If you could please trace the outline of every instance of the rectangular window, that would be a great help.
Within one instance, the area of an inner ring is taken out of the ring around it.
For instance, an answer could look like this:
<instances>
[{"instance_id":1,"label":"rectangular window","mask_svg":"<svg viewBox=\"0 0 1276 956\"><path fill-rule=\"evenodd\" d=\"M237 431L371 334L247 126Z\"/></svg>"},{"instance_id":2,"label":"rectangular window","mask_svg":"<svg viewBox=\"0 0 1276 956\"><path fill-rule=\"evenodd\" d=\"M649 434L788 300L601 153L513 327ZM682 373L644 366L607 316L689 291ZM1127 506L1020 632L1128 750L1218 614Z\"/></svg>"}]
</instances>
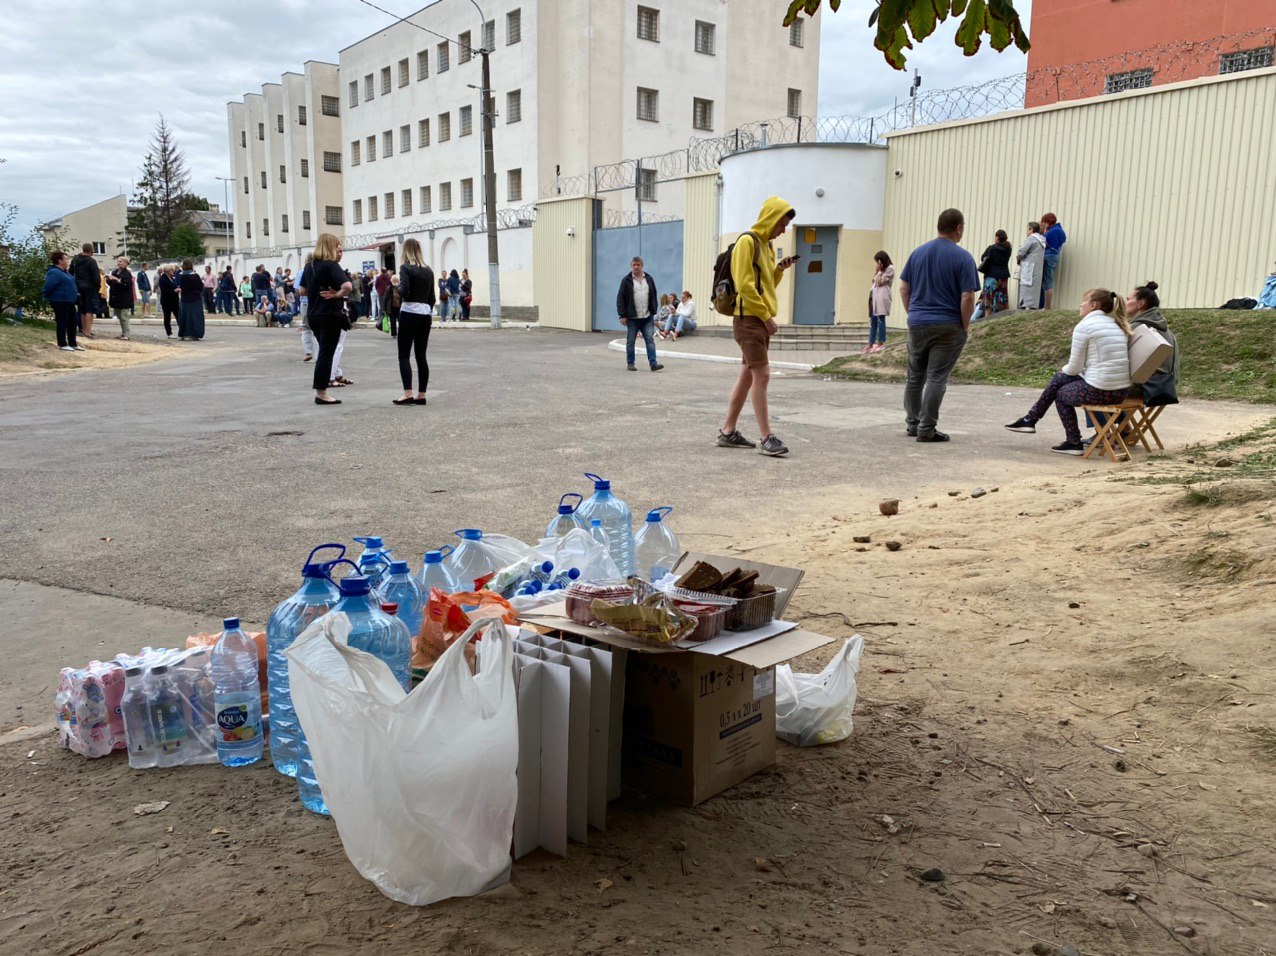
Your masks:
<instances>
[{"instance_id":1,"label":"rectangular window","mask_svg":"<svg viewBox=\"0 0 1276 956\"><path fill-rule=\"evenodd\" d=\"M387 66L382 68L380 72L381 80L381 95L388 95L391 91L391 68Z\"/></svg>"},{"instance_id":2,"label":"rectangular window","mask_svg":"<svg viewBox=\"0 0 1276 956\"><path fill-rule=\"evenodd\" d=\"M281 214L281 233L289 233L289 218L287 214Z\"/></svg>"},{"instance_id":3,"label":"rectangular window","mask_svg":"<svg viewBox=\"0 0 1276 956\"><path fill-rule=\"evenodd\" d=\"M351 166L357 166L361 164L361 146L360 141L356 140L350 143L350 162Z\"/></svg>"},{"instance_id":4,"label":"rectangular window","mask_svg":"<svg viewBox=\"0 0 1276 956\"><path fill-rule=\"evenodd\" d=\"M521 169L512 169L507 172L507 202L522 202L522 178Z\"/></svg>"},{"instance_id":5,"label":"rectangular window","mask_svg":"<svg viewBox=\"0 0 1276 956\"><path fill-rule=\"evenodd\" d=\"M713 131L713 101L699 98L693 98L693 127L698 130L707 131Z\"/></svg>"},{"instance_id":6,"label":"rectangular window","mask_svg":"<svg viewBox=\"0 0 1276 956\"><path fill-rule=\"evenodd\" d=\"M1148 88L1152 86L1153 72L1152 68L1146 68L1123 73L1108 75L1105 81L1105 94L1119 93L1129 90Z\"/></svg>"},{"instance_id":7,"label":"rectangular window","mask_svg":"<svg viewBox=\"0 0 1276 956\"><path fill-rule=\"evenodd\" d=\"M637 11L637 38L655 42L659 42L659 11L648 7L638 6Z\"/></svg>"},{"instance_id":8,"label":"rectangular window","mask_svg":"<svg viewBox=\"0 0 1276 956\"><path fill-rule=\"evenodd\" d=\"M507 37L506 41L507 45L511 45L521 42L521 9L515 9L507 13L506 23L507 31Z\"/></svg>"},{"instance_id":9,"label":"rectangular window","mask_svg":"<svg viewBox=\"0 0 1276 956\"><path fill-rule=\"evenodd\" d=\"M366 137L365 143L366 162L373 162L377 159L376 152L376 137L371 135Z\"/></svg>"},{"instance_id":10,"label":"rectangular window","mask_svg":"<svg viewBox=\"0 0 1276 956\"><path fill-rule=\"evenodd\" d=\"M715 55L716 28L714 24L702 21L695 21L695 52L710 55Z\"/></svg>"},{"instance_id":11,"label":"rectangular window","mask_svg":"<svg viewBox=\"0 0 1276 956\"><path fill-rule=\"evenodd\" d=\"M249 185L249 177L245 176L243 179L243 190L245 194L248 194L250 190Z\"/></svg>"},{"instance_id":12,"label":"rectangular window","mask_svg":"<svg viewBox=\"0 0 1276 956\"><path fill-rule=\"evenodd\" d=\"M422 50L417 53L417 80L420 81L427 79L429 75L429 50Z\"/></svg>"},{"instance_id":13,"label":"rectangular window","mask_svg":"<svg viewBox=\"0 0 1276 956\"><path fill-rule=\"evenodd\" d=\"M451 127L450 126L450 113L443 113L438 116L437 128L438 142L446 142L450 140Z\"/></svg>"},{"instance_id":14,"label":"rectangular window","mask_svg":"<svg viewBox=\"0 0 1276 956\"><path fill-rule=\"evenodd\" d=\"M449 69L450 63L450 57L449 46L447 42L442 42L437 45L437 55L436 59L437 65L436 72L441 73L445 72Z\"/></svg>"},{"instance_id":15,"label":"rectangular window","mask_svg":"<svg viewBox=\"0 0 1276 956\"><path fill-rule=\"evenodd\" d=\"M359 90L357 81L350 81L348 85L348 105L353 108L358 106L359 102Z\"/></svg>"},{"instance_id":16,"label":"rectangular window","mask_svg":"<svg viewBox=\"0 0 1276 956\"><path fill-rule=\"evenodd\" d=\"M791 46L799 48L804 47L804 20L799 17L790 25L789 36L789 41Z\"/></svg>"},{"instance_id":17,"label":"rectangular window","mask_svg":"<svg viewBox=\"0 0 1276 956\"><path fill-rule=\"evenodd\" d=\"M408 58L405 58L398 61L397 67L398 71L398 86L401 88L408 85L410 81L410 67Z\"/></svg>"},{"instance_id":18,"label":"rectangular window","mask_svg":"<svg viewBox=\"0 0 1276 956\"><path fill-rule=\"evenodd\" d=\"M311 220L311 214L309 210L302 210L302 227L304 231L308 231L312 229Z\"/></svg>"},{"instance_id":19,"label":"rectangular window","mask_svg":"<svg viewBox=\"0 0 1276 956\"><path fill-rule=\"evenodd\" d=\"M1269 46L1252 50L1225 54L1221 55L1219 61L1219 74L1221 75L1251 70L1268 68L1273 65L1273 56L1274 48Z\"/></svg>"},{"instance_id":20,"label":"rectangular window","mask_svg":"<svg viewBox=\"0 0 1276 956\"><path fill-rule=\"evenodd\" d=\"M516 123L521 121L521 90L515 90L507 93L507 103L506 112L507 124Z\"/></svg>"},{"instance_id":21,"label":"rectangular window","mask_svg":"<svg viewBox=\"0 0 1276 956\"><path fill-rule=\"evenodd\" d=\"M410 124L400 126L400 142L399 149L400 153L410 151L411 147L411 129Z\"/></svg>"},{"instance_id":22,"label":"rectangular window","mask_svg":"<svg viewBox=\"0 0 1276 956\"><path fill-rule=\"evenodd\" d=\"M246 130L241 130L241 147L246 147Z\"/></svg>"},{"instance_id":23,"label":"rectangular window","mask_svg":"<svg viewBox=\"0 0 1276 956\"><path fill-rule=\"evenodd\" d=\"M459 48L458 63L463 64L469 62L472 57L472 35L470 31L466 31L460 34L459 38L460 50Z\"/></svg>"},{"instance_id":24,"label":"rectangular window","mask_svg":"<svg viewBox=\"0 0 1276 956\"><path fill-rule=\"evenodd\" d=\"M269 221L267 218L263 218L262 223L262 237L269 236Z\"/></svg>"},{"instance_id":25,"label":"rectangular window","mask_svg":"<svg viewBox=\"0 0 1276 956\"><path fill-rule=\"evenodd\" d=\"M264 141L264 123L258 123L257 126L258 137L259 141Z\"/></svg>"},{"instance_id":26,"label":"rectangular window","mask_svg":"<svg viewBox=\"0 0 1276 956\"><path fill-rule=\"evenodd\" d=\"M341 206L325 206L325 223L331 225L342 225L343 221Z\"/></svg>"},{"instance_id":27,"label":"rectangular window","mask_svg":"<svg viewBox=\"0 0 1276 956\"><path fill-rule=\"evenodd\" d=\"M640 199L644 201L652 202L656 201L657 170L652 169L642 168L641 175L639 193Z\"/></svg>"},{"instance_id":28,"label":"rectangular window","mask_svg":"<svg viewBox=\"0 0 1276 956\"><path fill-rule=\"evenodd\" d=\"M94 255L105 255L106 251L106 247L104 242L93 242Z\"/></svg>"},{"instance_id":29,"label":"rectangular window","mask_svg":"<svg viewBox=\"0 0 1276 956\"><path fill-rule=\"evenodd\" d=\"M452 207L451 182L446 183L441 183L439 189L439 207L440 211L450 211Z\"/></svg>"},{"instance_id":30,"label":"rectangular window","mask_svg":"<svg viewBox=\"0 0 1276 956\"><path fill-rule=\"evenodd\" d=\"M430 146L430 121L427 119L423 119L418 122L418 146L423 148Z\"/></svg>"},{"instance_id":31,"label":"rectangular window","mask_svg":"<svg viewBox=\"0 0 1276 956\"><path fill-rule=\"evenodd\" d=\"M376 196L368 197L368 222L374 222L378 220L378 199Z\"/></svg>"},{"instance_id":32,"label":"rectangular window","mask_svg":"<svg viewBox=\"0 0 1276 956\"><path fill-rule=\"evenodd\" d=\"M286 183L286 166L282 164L279 167L279 180L281 184Z\"/></svg>"},{"instance_id":33,"label":"rectangular window","mask_svg":"<svg viewBox=\"0 0 1276 956\"><path fill-rule=\"evenodd\" d=\"M307 125L307 108L303 105L298 105L298 123L303 126Z\"/></svg>"},{"instance_id":34,"label":"rectangular window","mask_svg":"<svg viewBox=\"0 0 1276 956\"><path fill-rule=\"evenodd\" d=\"M261 188L267 188L267 174L264 170L260 172L260 176Z\"/></svg>"},{"instance_id":35,"label":"rectangular window","mask_svg":"<svg viewBox=\"0 0 1276 956\"><path fill-rule=\"evenodd\" d=\"M252 238L251 226L251 222L245 222L246 238ZM103 253L105 251L103 246Z\"/></svg>"},{"instance_id":36,"label":"rectangular window","mask_svg":"<svg viewBox=\"0 0 1276 956\"><path fill-rule=\"evenodd\" d=\"M637 119L654 122L658 121L658 91L639 87L637 91Z\"/></svg>"},{"instance_id":37,"label":"rectangular window","mask_svg":"<svg viewBox=\"0 0 1276 956\"><path fill-rule=\"evenodd\" d=\"M412 193L411 189L403 189L401 192L401 216L408 217L412 215Z\"/></svg>"},{"instance_id":38,"label":"rectangular window","mask_svg":"<svg viewBox=\"0 0 1276 956\"><path fill-rule=\"evenodd\" d=\"M363 218L363 205L361 199L354 199L352 205L352 223L356 225L362 224Z\"/></svg>"},{"instance_id":39,"label":"rectangular window","mask_svg":"<svg viewBox=\"0 0 1276 956\"><path fill-rule=\"evenodd\" d=\"M802 95L801 90L789 88L787 94L787 116L791 118L796 118L801 116L801 107Z\"/></svg>"},{"instance_id":40,"label":"rectangular window","mask_svg":"<svg viewBox=\"0 0 1276 956\"><path fill-rule=\"evenodd\" d=\"M466 178L461 181L461 208L472 208L474 204L474 182L472 178Z\"/></svg>"},{"instance_id":41,"label":"rectangular window","mask_svg":"<svg viewBox=\"0 0 1276 956\"><path fill-rule=\"evenodd\" d=\"M431 186L421 186L419 190L420 210L422 214L428 214L432 212L431 193Z\"/></svg>"},{"instance_id":42,"label":"rectangular window","mask_svg":"<svg viewBox=\"0 0 1276 956\"><path fill-rule=\"evenodd\" d=\"M285 131L284 122L284 118L283 114L277 114L277 129L279 133L283 133Z\"/></svg>"},{"instance_id":43,"label":"rectangular window","mask_svg":"<svg viewBox=\"0 0 1276 956\"><path fill-rule=\"evenodd\" d=\"M326 95L321 95L321 113L326 116L339 116L339 101L338 97Z\"/></svg>"},{"instance_id":44,"label":"rectangular window","mask_svg":"<svg viewBox=\"0 0 1276 956\"><path fill-rule=\"evenodd\" d=\"M496 41L496 22L494 20L485 22L483 27L482 36L482 49L490 52L494 49Z\"/></svg>"},{"instance_id":45,"label":"rectangular window","mask_svg":"<svg viewBox=\"0 0 1276 956\"><path fill-rule=\"evenodd\" d=\"M364 78L364 100L368 101L374 98L375 93L374 80L373 74L367 74Z\"/></svg>"},{"instance_id":46,"label":"rectangular window","mask_svg":"<svg viewBox=\"0 0 1276 956\"><path fill-rule=\"evenodd\" d=\"M462 106L459 111L459 120L460 130L459 135L463 137L468 136L472 134L472 106Z\"/></svg>"},{"instance_id":47,"label":"rectangular window","mask_svg":"<svg viewBox=\"0 0 1276 956\"><path fill-rule=\"evenodd\" d=\"M339 152L333 151L323 151L323 168L325 172L332 172L337 173L341 172L341 156Z\"/></svg>"},{"instance_id":48,"label":"rectangular window","mask_svg":"<svg viewBox=\"0 0 1276 956\"><path fill-rule=\"evenodd\" d=\"M388 192L384 194L384 219L390 219L395 217L395 196L393 192Z\"/></svg>"},{"instance_id":49,"label":"rectangular window","mask_svg":"<svg viewBox=\"0 0 1276 956\"><path fill-rule=\"evenodd\" d=\"M393 150L394 142L392 130L385 130L382 135L382 158L388 158L393 155Z\"/></svg>"},{"instance_id":50,"label":"rectangular window","mask_svg":"<svg viewBox=\"0 0 1276 956\"><path fill-rule=\"evenodd\" d=\"M302 178L309 178L309 163L308 159L300 159L300 174Z\"/></svg>"}]
</instances>

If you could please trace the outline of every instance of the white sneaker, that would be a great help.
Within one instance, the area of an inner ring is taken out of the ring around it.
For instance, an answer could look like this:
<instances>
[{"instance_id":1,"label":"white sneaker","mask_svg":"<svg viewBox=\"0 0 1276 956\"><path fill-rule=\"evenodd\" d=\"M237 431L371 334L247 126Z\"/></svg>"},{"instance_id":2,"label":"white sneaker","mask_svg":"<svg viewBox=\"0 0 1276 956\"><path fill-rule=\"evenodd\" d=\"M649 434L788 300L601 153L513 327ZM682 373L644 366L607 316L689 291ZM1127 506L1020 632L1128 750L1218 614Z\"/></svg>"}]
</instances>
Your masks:
<instances>
[{"instance_id":1,"label":"white sneaker","mask_svg":"<svg viewBox=\"0 0 1276 956\"><path fill-rule=\"evenodd\" d=\"M65 351L74 351L74 349L70 346L62 346L61 345L60 350Z\"/></svg>"},{"instance_id":2,"label":"white sneaker","mask_svg":"<svg viewBox=\"0 0 1276 956\"><path fill-rule=\"evenodd\" d=\"M77 344L77 345L70 347L71 351L83 352L87 350L84 347Z\"/></svg>"}]
</instances>

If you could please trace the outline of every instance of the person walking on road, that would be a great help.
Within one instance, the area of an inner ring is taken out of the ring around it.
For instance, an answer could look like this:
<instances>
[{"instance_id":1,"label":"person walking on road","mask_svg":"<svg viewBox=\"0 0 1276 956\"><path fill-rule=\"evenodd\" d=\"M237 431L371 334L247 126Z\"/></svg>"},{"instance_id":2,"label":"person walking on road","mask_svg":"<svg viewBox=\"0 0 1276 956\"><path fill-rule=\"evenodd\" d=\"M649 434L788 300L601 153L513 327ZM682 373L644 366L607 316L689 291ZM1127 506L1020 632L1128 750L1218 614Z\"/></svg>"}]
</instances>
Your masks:
<instances>
[{"instance_id":1,"label":"person walking on road","mask_svg":"<svg viewBox=\"0 0 1276 956\"><path fill-rule=\"evenodd\" d=\"M340 400L329 397L328 392L336 349L347 324L344 301L352 292L352 283L339 263L343 252L340 240L330 233L322 233L318 238L311 263L302 274L301 292L308 300L307 321L319 344L312 380L317 405L340 405Z\"/></svg>"},{"instance_id":2,"label":"person walking on road","mask_svg":"<svg viewBox=\"0 0 1276 956\"><path fill-rule=\"evenodd\" d=\"M635 357L635 345L637 336L641 334L644 340L648 363L652 372L663 370L663 365L658 362L654 341L654 323L658 308L658 294L654 278L645 273L642 257L635 256L631 261L631 271L621 281L617 295L616 308L620 322L626 329L626 357L628 370L636 372Z\"/></svg>"},{"instance_id":3,"label":"person walking on road","mask_svg":"<svg viewBox=\"0 0 1276 956\"><path fill-rule=\"evenodd\" d=\"M751 394L753 409L759 430L762 454L778 458L788 454L788 447L771 432L767 391L770 377L769 342L778 329L775 319L778 309L777 288L785 273L796 261L797 256L790 256L776 264L772 240L779 238L795 217L795 209L778 195L765 199L754 226L735 242L730 261L731 276L737 295L733 319L733 335L741 350L743 366L730 395L726 417L716 440L718 446L748 448L758 447L737 430L738 419L746 400Z\"/></svg>"},{"instance_id":4,"label":"person walking on road","mask_svg":"<svg viewBox=\"0 0 1276 956\"><path fill-rule=\"evenodd\" d=\"M100 297L101 273L99 265L93 255L93 244L84 242L81 253L71 259L70 272L75 281L79 298L80 328L85 337L91 339L95 337L92 331L94 320L100 308Z\"/></svg>"},{"instance_id":5,"label":"person walking on road","mask_svg":"<svg viewBox=\"0 0 1276 956\"><path fill-rule=\"evenodd\" d=\"M50 261L42 290L42 296L54 310L58 348L64 351L86 351L76 340L76 304L80 295L75 281L68 269L68 257L65 252L58 250L50 254Z\"/></svg>"},{"instance_id":6,"label":"person walking on road","mask_svg":"<svg viewBox=\"0 0 1276 956\"><path fill-rule=\"evenodd\" d=\"M118 338L126 341L130 339L131 326L130 319L134 303L134 277L128 268L129 260L122 256L117 259L117 267L107 277L109 291L108 295L110 306L121 328L121 333Z\"/></svg>"},{"instance_id":7,"label":"person walking on road","mask_svg":"<svg viewBox=\"0 0 1276 956\"><path fill-rule=\"evenodd\" d=\"M938 236L913 251L900 275L900 297L907 316L909 360L904 399L906 434L924 443L949 441L949 436L937 429L940 409L951 373L965 345L980 283L973 256L958 245L964 233L964 215L957 209L947 209L940 214L937 226Z\"/></svg>"},{"instance_id":8,"label":"person walking on road","mask_svg":"<svg viewBox=\"0 0 1276 956\"><path fill-rule=\"evenodd\" d=\"M401 299L398 330L398 356L400 373L404 391L400 398L393 400L395 405L426 405L429 376L427 353L436 296L434 272L425 262L421 247L417 239L408 239L403 245L403 262L399 269L397 289ZM418 387L414 395L411 356L415 356L418 374Z\"/></svg>"}]
</instances>

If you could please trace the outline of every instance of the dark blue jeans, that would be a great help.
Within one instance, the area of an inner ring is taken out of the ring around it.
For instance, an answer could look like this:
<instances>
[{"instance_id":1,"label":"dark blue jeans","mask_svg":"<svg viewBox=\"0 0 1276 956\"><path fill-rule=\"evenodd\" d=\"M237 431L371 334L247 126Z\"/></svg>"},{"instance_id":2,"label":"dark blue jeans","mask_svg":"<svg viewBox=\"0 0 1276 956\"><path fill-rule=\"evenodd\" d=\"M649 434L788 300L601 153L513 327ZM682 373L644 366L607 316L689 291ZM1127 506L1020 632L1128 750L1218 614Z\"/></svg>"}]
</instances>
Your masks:
<instances>
[{"instance_id":1,"label":"dark blue jeans","mask_svg":"<svg viewBox=\"0 0 1276 956\"><path fill-rule=\"evenodd\" d=\"M626 353L627 365L631 366L635 365L635 345L637 336L641 332L645 342L648 364L653 367L658 364L654 340L654 320L651 316L644 319L628 319L626 326Z\"/></svg>"},{"instance_id":2,"label":"dark blue jeans","mask_svg":"<svg viewBox=\"0 0 1276 956\"><path fill-rule=\"evenodd\" d=\"M879 343L884 345L886 341L886 316L870 315L870 345Z\"/></svg>"}]
</instances>

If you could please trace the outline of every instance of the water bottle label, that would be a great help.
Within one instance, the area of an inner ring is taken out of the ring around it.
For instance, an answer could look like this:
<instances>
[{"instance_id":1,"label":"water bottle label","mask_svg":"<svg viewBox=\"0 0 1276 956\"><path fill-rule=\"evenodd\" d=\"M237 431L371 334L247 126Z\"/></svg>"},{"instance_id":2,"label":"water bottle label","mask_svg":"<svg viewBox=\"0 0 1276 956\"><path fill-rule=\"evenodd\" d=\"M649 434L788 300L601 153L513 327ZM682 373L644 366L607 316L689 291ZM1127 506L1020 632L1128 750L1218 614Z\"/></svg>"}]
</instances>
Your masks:
<instances>
[{"instance_id":1,"label":"water bottle label","mask_svg":"<svg viewBox=\"0 0 1276 956\"><path fill-rule=\"evenodd\" d=\"M252 708L247 704L232 704L224 706L217 711L216 720L222 741L226 743L249 743L260 734L260 723L252 718Z\"/></svg>"}]
</instances>

